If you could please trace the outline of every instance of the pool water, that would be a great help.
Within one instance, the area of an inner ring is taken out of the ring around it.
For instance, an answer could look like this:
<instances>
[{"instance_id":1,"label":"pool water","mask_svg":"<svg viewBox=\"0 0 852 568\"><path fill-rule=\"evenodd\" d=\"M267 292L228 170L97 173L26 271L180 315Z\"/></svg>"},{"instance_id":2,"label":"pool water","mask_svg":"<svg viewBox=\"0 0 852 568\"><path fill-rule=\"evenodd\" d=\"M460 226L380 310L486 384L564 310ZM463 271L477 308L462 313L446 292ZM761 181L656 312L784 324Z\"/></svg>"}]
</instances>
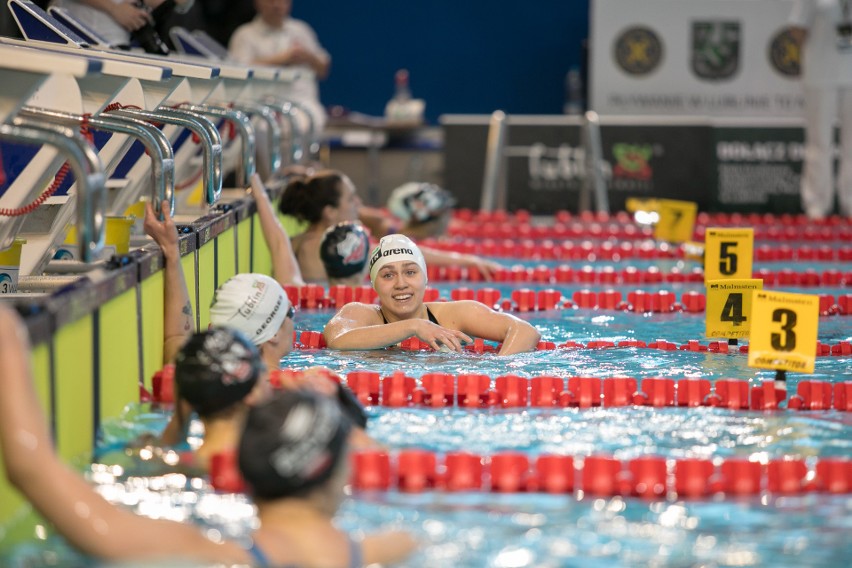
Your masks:
<instances>
[{"instance_id":1,"label":"pool water","mask_svg":"<svg viewBox=\"0 0 852 568\"><path fill-rule=\"evenodd\" d=\"M354 493L344 504L336 521L342 528L357 533L385 527L407 527L422 541L420 549L402 567L710 566L808 566L847 567L852 561L852 496L813 493L793 496L716 497L698 500L582 497L580 493L565 495L425 492L411 495L395 491ZM741 456L763 461L788 456L816 458L852 456L852 415L835 411L735 411L719 408L665 408L635 407L575 409L370 408L369 433L392 451L415 447L440 453L461 450L487 455L510 449L534 456L545 453L577 456L610 455L624 460L649 455L668 458ZM283 361L285 368L325 365L342 374L360 370L376 371L384 377L399 369L416 378L428 372L499 374L605 377L736 378L758 382L774 378L775 372L748 368L746 355L619 348L611 349L561 349L501 357L492 354L412 352L393 349L371 352L295 351ZM196 522L231 538L245 536L254 525L253 509L244 496L218 495L201 479L177 473L158 475L173 470L161 459L142 460L138 449L129 456L115 450L142 432L155 432L165 424L165 412L134 404L122 420L110 422L104 428L101 462L122 467L94 466L88 474L103 495L143 513ZM638 339L650 342L661 338L680 344L696 338L706 344L702 314L644 314L576 309L520 314L538 327L544 339L553 342ZM23 547L7 560L12 566L92 565L50 536L37 547ZM788 374L790 392L801 379L816 379L834 382L852 380L852 357L818 357L814 375ZM852 339L849 316L820 317L819 340L829 343ZM296 316L297 330L320 330L333 312L301 310ZM642 289L701 290L701 285L663 284ZM566 297L584 285L554 286ZM446 299L454 284L436 283ZM505 299L518 285L499 285ZM822 288L819 293L846 293L844 289Z\"/></svg>"}]
</instances>

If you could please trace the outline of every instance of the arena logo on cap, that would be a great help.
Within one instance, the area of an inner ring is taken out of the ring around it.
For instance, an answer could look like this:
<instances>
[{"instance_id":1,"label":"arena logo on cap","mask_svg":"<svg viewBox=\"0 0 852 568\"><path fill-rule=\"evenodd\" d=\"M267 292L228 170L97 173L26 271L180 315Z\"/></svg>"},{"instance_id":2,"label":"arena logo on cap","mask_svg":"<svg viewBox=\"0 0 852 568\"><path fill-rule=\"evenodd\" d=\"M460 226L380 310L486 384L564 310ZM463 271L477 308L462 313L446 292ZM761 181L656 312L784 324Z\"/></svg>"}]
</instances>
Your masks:
<instances>
[{"instance_id":1,"label":"arena logo on cap","mask_svg":"<svg viewBox=\"0 0 852 568\"><path fill-rule=\"evenodd\" d=\"M395 248L393 249L388 249L383 251L379 250L374 254L370 262L371 267L381 258L394 255L400 255L405 254L413 256L415 254L413 250L408 248Z\"/></svg>"}]
</instances>

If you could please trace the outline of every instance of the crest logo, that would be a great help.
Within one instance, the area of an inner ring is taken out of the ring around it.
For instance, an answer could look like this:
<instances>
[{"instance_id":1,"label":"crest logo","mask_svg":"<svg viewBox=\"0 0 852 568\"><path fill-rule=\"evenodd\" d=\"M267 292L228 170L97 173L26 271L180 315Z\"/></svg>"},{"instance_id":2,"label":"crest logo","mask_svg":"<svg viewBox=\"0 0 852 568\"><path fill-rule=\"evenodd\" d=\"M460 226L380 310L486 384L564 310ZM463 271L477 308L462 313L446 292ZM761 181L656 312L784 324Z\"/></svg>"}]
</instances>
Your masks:
<instances>
[{"instance_id":1,"label":"crest logo","mask_svg":"<svg viewBox=\"0 0 852 568\"><path fill-rule=\"evenodd\" d=\"M618 143L613 146L613 154L617 162L613 170L613 176L618 177L640 180L650 180L654 174L649 162L653 154L653 149L650 145Z\"/></svg>"},{"instance_id":2,"label":"crest logo","mask_svg":"<svg viewBox=\"0 0 852 568\"><path fill-rule=\"evenodd\" d=\"M801 73L801 45L795 40L790 32L789 28L785 28L774 35L770 43L768 50L768 56L773 68L782 75L788 77L798 77Z\"/></svg>"},{"instance_id":3,"label":"crest logo","mask_svg":"<svg viewBox=\"0 0 852 568\"><path fill-rule=\"evenodd\" d=\"M698 21L692 23L692 71L700 78L710 80L722 80L730 78L737 73L739 68L740 42L740 21Z\"/></svg>"},{"instance_id":4,"label":"crest logo","mask_svg":"<svg viewBox=\"0 0 852 568\"><path fill-rule=\"evenodd\" d=\"M658 35L649 28L641 27L633 27L627 29L620 34L615 41L613 54L617 64L622 70L631 75L645 75L655 70L659 65L663 56L663 45Z\"/></svg>"}]
</instances>

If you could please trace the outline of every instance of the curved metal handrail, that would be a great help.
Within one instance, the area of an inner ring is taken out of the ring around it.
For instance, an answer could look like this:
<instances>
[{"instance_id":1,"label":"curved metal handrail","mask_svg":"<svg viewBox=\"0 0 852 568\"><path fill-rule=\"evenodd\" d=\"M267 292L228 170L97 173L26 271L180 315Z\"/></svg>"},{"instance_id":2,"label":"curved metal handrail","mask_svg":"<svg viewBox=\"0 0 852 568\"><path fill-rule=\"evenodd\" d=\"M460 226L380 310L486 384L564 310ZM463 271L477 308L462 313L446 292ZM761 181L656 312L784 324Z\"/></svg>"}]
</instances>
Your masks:
<instances>
[{"instance_id":1,"label":"curved metal handrail","mask_svg":"<svg viewBox=\"0 0 852 568\"><path fill-rule=\"evenodd\" d=\"M186 110L203 115L231 121L236 127L242 142L242 158L238 177L243 183L242 187L248 187L251 182L251 178L256 171L255 155L256 151L256 143L254 126L246 112L236 109L207 104L199 104L185 103L178 106L178 110Z\"/></svg>"},{"instance_id":2,"label":"curved metal handrail","mask_svg":"<svg viewBox=\"0 0 852 568\"><path fill-rule=\"evenodd\" d=\"M221 138L218 131L211 121L199 114L183 109L173 109L169 107L160 107L156 110L149 110L124 108L110 111L101 115L106 114L139 118L146 120L178 125L188 129L201 138L204 163L204 175L202 179L206 201L210 205L215 204L221 196L222 184L222 151Z\"/></svg>"},{"instance_id":3,"label":"curved metal handrail","mask_svg":"<svg viewBox=\"0 0 852 568\"><path fill-rule=\"evenodd\" d=\"M269 106L259 103L241 102L233 104L233 108L246 113L250 116L255 116L266 124L269 132L268 150L270 162L269 166L272 174L276 172L282 167L281 144L282 136L281 129L274 111Z\"/></svg>"},{"instance_id":4,"label":"curved metal handrail","mask_svg":"<svg viewBox=\"0 0 852 568\"><path fill-rule=\"evenodd\" d=\"M32 144L47 144L55 147L64 155L76 179L76 220L80 257L83 262L93 262L102 250L104 242L106 196L105 177L99 156L87 141L73 129L53 124L40 123L34 120L25 118L16 118L13 125L0 125L0 138Z\"/></svg>"},{"instance_id":5,"label":"curved metal handrail","mask_svg":"<svg viewBox=\"0 0 852 568\"><path fill-rule=\"evenodd\" d=\"M160 129L143 120L126 116L94 115L90 117L43 108L25 107L18 113L22 116L54 122L69 126L79 125L85 120L90 127L99 130L125 134L139 140L145 147L152 159L152 187L151 200L159 214L162 200L168 200L170 207L170 213L174 214L174 154L168 139Z\"/></svg>"}]
</instances>

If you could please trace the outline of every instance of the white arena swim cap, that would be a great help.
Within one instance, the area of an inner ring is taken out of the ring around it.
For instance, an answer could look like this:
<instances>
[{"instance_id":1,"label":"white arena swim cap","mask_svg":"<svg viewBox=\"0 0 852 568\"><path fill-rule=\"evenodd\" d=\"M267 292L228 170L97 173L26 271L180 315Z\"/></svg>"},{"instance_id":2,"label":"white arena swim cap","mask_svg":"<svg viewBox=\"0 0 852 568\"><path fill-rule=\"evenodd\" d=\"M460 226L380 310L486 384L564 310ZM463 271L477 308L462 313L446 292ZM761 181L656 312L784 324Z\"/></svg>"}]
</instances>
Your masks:
<instances>
[{"instance_id":1,"label":"white arena swim cap","mask_svg":"<svg viewBox=\"0 0 852 568\"><path fill-rule=\"evenodd\" d=\"M210 309L210 321L213 326L223 326L237 329L246 335L254 345L260 345L268 341L277 333L287 316L290 306L289 298L279 283L269 276L253 273L236 274L216 290Z\"/></svg>"},{"instance_id":2,"label":"white arena swim cap","mask_svg":"<svg viewBox=\"0 0 852 568\"><path fill-rule=\"evenodd\" d=\"M426 272L426 263L423 254L414 242L404 235L400 234L391 234L386 236L381 239L378 245L372 252L370 258L370 279L372 284L374 284L378 273L381 268L389 263L404 261L408 261L413 262L419 265L425 276Z\"/></svg>"}]
</instances>

